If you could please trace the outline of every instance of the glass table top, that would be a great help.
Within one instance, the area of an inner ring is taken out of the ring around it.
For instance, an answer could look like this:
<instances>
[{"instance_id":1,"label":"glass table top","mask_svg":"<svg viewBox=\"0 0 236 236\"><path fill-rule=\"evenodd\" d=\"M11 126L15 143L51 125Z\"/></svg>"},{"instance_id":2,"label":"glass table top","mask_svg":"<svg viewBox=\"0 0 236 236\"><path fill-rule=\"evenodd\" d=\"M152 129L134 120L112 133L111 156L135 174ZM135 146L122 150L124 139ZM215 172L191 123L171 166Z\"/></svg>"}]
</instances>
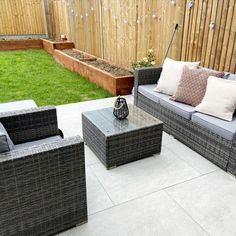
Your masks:
<instances>
[{"instance_id":1,"label":"glass table top","mask_svg":"<svg viewBox=\"0 0 236 236\"><path fill-rule=\"evenodd\" d=\"M125 132L128 132L136 130L153 126L160 125L163 123L159 120L137 107L132 105L128 105L129 107L129 115L126 119L122 120L118 120L113 114L113 107L112 107L96 110L91 111L83 113L83 117L84 116L98 128L101 132L107 136L112 135L121 134Z\"/></svg>"}]
</instances>

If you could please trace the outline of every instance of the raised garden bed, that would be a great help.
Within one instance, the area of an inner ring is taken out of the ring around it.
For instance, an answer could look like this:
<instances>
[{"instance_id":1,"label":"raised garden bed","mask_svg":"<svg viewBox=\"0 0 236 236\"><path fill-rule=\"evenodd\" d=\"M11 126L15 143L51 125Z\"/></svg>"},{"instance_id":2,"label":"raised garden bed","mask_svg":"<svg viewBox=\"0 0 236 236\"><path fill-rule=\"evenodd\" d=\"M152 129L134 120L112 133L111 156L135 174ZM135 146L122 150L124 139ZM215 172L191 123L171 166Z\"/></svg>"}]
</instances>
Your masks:
<instances>
[{"instance_id":1,"label":"raised garden bed","mask_svg":"<svg viewBox=\"0 0 236 236\"><path fill-rule=\"evenodd\" d=\"M133 86L133 74L128 70L120 67L105 60L97 58L89 54L73 49L73 51L63 51L55 50L54 55L55 60L67 68L75 72L77 72L86 77L92 82L101 86L110 92L114 95L126 95L131 93Z\"/></svg>"},{"instance_id":2,"label":"raised garden bed","mask_svg":"<svg viewBox=\"0 0 236 236\"><path fill-rule=\"evenodd\" d=\"M53 55L55 49L61 50L66 49L70 49L74 48L74 43L70 41L62 41L46 39L42 39L43 47L49 54Z\"/></svg>"},{"instance_id":3,"label":"raised garden bed","mask_svg":"<svg viewBox=\"0 0 236 236\"><path fill-rule=\"evenodd\" d=\"M19 50L30 49L34 49L43 48L43 43L41 39L16 39L12 40L12 39L10 40L0 40L0 50Z\"/></svg>"}]
</instances>

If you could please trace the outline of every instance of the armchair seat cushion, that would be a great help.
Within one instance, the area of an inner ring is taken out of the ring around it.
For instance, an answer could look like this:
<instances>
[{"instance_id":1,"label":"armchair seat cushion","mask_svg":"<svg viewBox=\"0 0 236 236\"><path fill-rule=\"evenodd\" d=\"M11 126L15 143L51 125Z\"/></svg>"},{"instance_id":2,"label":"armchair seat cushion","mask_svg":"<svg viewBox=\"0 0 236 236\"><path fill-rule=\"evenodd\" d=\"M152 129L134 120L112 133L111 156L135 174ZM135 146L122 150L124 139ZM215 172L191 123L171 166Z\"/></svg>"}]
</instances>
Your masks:
<instances>
[{"instance_id":1,"label":"armchair seat cushion","mask_svg":"<svg viewBox=\"0 0 236 236\"><path fill-rule=\"evenodd\" d=\"M164 97L160 99L160 102L161 106L162 106L181 116L186 119L190 120L192 115L195 111L195 109L194 107L183 103L177 102L174 101L169 99L169 97Z\"/></svg>"},{"instance_id":2,"label":"armchair seat cushion","mask_svg":"<svg viewBox=\"0 0 236 236\"><path fill-rule=\"evenodd\" d=\"M138 92L151 100L155 102L160 103L160 98L165 97L170 97L170 96L154 91L155 87L156 89L156 84L148 84L146 85L140 85L138 88Z\"/></svg>"},{"instance_id":3,"label":"armchair seat cushion","mask_svg":"<svg viewBox=\"0 0 236 236\"><path fill-rule=\"evenodd\" d=\"M19 101L3 103L0 103L0 112L4 112L15 111L25 109L35 108L37 107L36 103L32 100L23 100Z\"/></svg>"},{"instance_id":4,"label":"armchair seat cushion","mask_svg":"<svg viewBox=\"0 0 236 236\"><path fill-rule=\"evenodd\" d=\"M30 142L29 142L18 144L14 146L14 150L26 149L33 146L37 146L43 144L48 144L52 142L57 141L62 139L61 136L57 135L56 136L52 136L47 138L42 139Z\"/></svg>"},{"instance_id":5,"label":"armchair seat cushion","mask_svg":"<svg viewBox=\"0 0 236 236\"><path fill-rule=\"evenodd\" d=\"M0 153L6 152L10 151L14 149L14 145L7 132L1 122L0 125Z\"/></svg>"},{"instance_id":6,"label":"armchair seat cushion","mask_svg":"<svg viewBox=\"0 0 236 236\"><path fill-rule=\"evenodd\" d=\"M233 138L236 132L236 116L233 117L233 121L227 121L208 115L200 113L194 113L192 116L192 122L197 124L212 131L214 133L219 135L224 138L228 140L233 140Z\"/></svg>"}]
</instances>

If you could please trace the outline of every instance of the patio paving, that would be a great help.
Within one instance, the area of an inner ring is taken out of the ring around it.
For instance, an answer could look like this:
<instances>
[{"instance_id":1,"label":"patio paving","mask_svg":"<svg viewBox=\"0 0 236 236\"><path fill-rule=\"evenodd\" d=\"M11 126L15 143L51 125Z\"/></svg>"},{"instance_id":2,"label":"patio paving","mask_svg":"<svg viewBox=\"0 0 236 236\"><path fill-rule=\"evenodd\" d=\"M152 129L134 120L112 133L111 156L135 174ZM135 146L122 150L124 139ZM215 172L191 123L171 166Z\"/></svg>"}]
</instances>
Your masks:
<instances>
[{"instance_id":1,"label":"patio paving","mask_svg":"<svg viewBox=\"0 0 236 236\"><path fill-rule=\"evenodd\" d=\"M164 132L163 139L163 145L161 154L156 155L109 170L104 167L90 149L85 145L85 150L88 202L88 212L89 216L88 223L71 229L60 234L60 236L74 236L78 235L85 236L128 236L185 235L236 235L236 179L222 170L169 135ZM113 106L115 98L109 98L100 100L57 106L59 126L63 131L66 137L78 135L82 136L81 112ZM128 103L133 103L133 96L126 96Z\"/></svg>"}]
</instances>

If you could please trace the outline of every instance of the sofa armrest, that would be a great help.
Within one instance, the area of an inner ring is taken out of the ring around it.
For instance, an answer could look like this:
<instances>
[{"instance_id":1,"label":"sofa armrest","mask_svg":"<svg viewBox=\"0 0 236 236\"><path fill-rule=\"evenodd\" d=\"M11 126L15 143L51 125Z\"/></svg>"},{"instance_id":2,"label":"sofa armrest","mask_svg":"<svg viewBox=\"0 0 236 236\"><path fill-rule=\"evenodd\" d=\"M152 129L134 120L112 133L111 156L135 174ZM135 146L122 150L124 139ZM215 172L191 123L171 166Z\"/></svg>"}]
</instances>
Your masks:
<instances>
[{"instance_id":1,"label":"sofa armrest","mask_svg":"<svg viewBox=\"0 0 236 236\"><path fill-rule=\"evenodd\" d=\"M157 82L160 77L160 75L162 71L162 67L145 67L143 68L139 68L134 71L134 75L135 81L134 85L136 86L148 84L153 84L157 83Z\"/></svg>"},{"instance_id":2,"label":"sofa armrest","mask_svg":"<svg viewBox=\"0 0 236 236\"><path fill-rule=\"evenodd\" d=\"M157 82L160 77L160 75L162 71L162 67L144 67L146 68L141 68L135 69L134 74L134 102L135 106L137 102L138 90L138 86L141 85L149 84L153 84L157 83Z\"/></svg>"},{"instance_id":3,"label":"sofa armrest","mask_svg":"<svg viewBox=\"0 0 236 236\"><path fill-rule=\"evenodd\" d=\"M3 125L7 131L14 144L22 143L44 138L51 136L58 135L58 126L57 119L56 108L52 106L44 106L46 107L41 107L9 112L0 113L0 121Z\"/></svg>"}]
</instances>

